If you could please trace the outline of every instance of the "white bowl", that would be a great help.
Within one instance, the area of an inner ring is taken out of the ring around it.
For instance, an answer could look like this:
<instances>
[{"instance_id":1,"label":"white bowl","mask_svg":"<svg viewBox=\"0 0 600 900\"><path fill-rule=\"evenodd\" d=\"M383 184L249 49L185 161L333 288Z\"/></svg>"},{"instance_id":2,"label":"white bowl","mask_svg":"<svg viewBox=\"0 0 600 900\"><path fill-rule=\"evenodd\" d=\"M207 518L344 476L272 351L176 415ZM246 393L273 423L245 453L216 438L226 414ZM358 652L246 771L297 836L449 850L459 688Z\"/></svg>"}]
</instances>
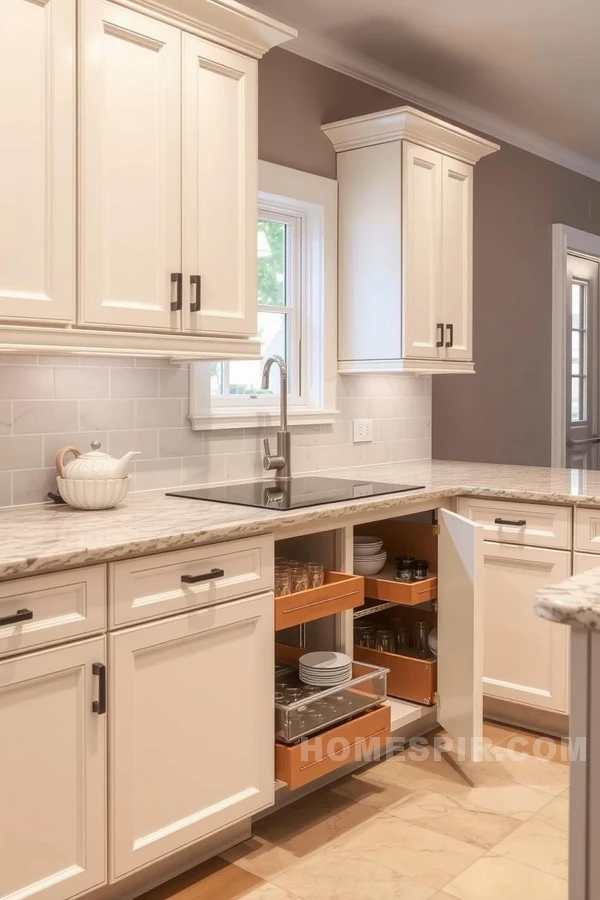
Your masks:
<instances>
[{"instance_id":1,"label":"white bowl","mask_svg":"<svg viewBox=\"0 0 600 900\"><path fill-rule=\"evenodd\" d=\"M353 569L355 574L370 576L375 575L383 569L387 559L387 553L384 553L377 556L365 557L354 557Z\"/></svg>"},{"instance_id":2,"label":"white bowl","mask_svg":"<svg viewBox=\"0 0 600 900\"><path fill-rule=\"evenodd\" d=\"M383 540L370 536L356 536L354 539L354 557L370 557L379 554L383 545Z\"/></svg>"},{"instance_id":3,"label":"white bowl","mask_svg":"<svg viewBox=\"0 0 600 900\"><path fill-rule=\"evenodd\" d=\"M89 510L111 509L123 501L130 489L133 477L129 475L124 478L99 480L91 479L67 479L57 476L57 483L60 494L67 504L75 508Z\"/></svg>"}]
</instances>

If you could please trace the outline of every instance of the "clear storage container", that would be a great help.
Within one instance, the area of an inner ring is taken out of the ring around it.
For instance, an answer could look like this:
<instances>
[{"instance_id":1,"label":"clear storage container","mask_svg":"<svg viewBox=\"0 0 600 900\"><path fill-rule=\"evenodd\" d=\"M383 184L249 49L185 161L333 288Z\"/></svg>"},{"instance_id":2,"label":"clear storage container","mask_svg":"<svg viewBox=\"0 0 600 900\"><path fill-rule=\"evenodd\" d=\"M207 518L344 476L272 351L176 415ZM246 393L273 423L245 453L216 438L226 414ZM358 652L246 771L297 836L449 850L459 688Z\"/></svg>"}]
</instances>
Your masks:
<instances>
[{"instance_id":1,"label":"clear storage container","mask_svg":"<svg viewBox=\"0 0 600 900\"><path fill-rule=\"evenodd\" d=\"M311 686L303 685L298 676L298 668L290 666L285 668L277 667L275 678L276 682L275 689L278 695L292 694L292 688L303 688L303 696L294 702L275 702L275 736L277 741L289 744L328 728L335 724L351 718L369 709L380 705L386 700L387 676L389 669L356 662L352 665L354 678L340 686L318 690Z\"/></svg>"}]
</instances>

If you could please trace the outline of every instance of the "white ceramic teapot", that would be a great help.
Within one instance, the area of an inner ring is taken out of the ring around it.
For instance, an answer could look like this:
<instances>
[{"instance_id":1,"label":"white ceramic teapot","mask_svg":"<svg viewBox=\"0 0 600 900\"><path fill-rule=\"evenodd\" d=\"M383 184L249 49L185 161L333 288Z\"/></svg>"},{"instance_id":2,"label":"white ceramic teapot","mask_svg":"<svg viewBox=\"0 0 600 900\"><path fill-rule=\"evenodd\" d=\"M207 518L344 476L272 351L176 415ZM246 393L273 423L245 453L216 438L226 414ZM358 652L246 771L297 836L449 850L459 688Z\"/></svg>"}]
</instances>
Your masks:
<instances>
[{"instance_id":1,"label":"white ceramic teapot","mask_svg":"<svg viewBox=\"0 0 600 900\"><path fill-rule=\"evenodd\" d=\"M132 477L126 474L129 462L133 456L138 455L140 451L129 451L120 459L116 459L101 451L100 441L93 441L89 452L82 454L76 447L64 447L56 455L57 485L62 498L68 505L80 509L96 510L113 508L125 499L131 485ZM65 465L64 457L70 452L76 457Z\"/></svg>"},{"instance_id":2,"label":"white ceramic teapot","mask_svg":"<svg viewBox=\"0 0 600 900\"><path fill-rule=\"evenodd\" d=\"M128 465L133 456L139 455L140 451L130 451L118 460L103 452L99 441L91 441L91 451L82 454L79 449L71 446L60 449L56 457L56 468L58 476L65 479L94 480L117 479L126 477ZM68 463L64 464L64 457L71 452L75 458Z\"/></svg>"}]
</instances>

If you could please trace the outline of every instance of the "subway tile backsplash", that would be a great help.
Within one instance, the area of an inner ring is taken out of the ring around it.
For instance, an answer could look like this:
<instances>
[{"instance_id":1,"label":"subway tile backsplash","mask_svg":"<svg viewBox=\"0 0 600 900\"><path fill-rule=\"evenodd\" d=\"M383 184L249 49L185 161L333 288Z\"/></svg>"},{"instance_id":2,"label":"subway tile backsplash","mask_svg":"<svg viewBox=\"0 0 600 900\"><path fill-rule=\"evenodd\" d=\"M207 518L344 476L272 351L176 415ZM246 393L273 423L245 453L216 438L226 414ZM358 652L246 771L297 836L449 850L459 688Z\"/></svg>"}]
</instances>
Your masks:
<instances>
[{"instance_id":1,"label":"subway tile backsplash","mask_svg":"<svg viewBox=\"0 0 600 900\"><path fill-rule=\"evenodd\" d=\"M0 507L41 502L49 490L55 489L54 457L58 449L69 444L86 450L93 439L101 440L104 450L118 457L130 449L142 451L133 466L134 490L140 491L222 481L256 478L262 476L262 432L254 429L211 432L192 432L188 423L189 366L173 366L164 360L97 357L0 356ZM329 426L293 427L293 471L297 473L431 457L431 381L429 377L364 375L338 377L339 421ZM374 439L372 443L352 444L352 419L373 418Z\"/></svg>"}]
</instances>

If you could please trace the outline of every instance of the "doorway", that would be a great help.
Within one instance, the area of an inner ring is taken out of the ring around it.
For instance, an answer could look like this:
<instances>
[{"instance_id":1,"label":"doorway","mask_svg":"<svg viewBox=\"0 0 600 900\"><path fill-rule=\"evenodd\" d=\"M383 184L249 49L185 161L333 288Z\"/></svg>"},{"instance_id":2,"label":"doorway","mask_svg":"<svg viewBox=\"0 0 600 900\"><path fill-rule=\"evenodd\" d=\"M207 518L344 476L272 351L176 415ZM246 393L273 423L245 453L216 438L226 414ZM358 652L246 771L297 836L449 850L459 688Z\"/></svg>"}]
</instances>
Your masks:
<instances>
[{"instance_id":1,"label":"doorway","mask_svg":"<svg viewBox=\"0 0 600 900\"><path fill-rule=\"evenodd\" d=\"M556 223L552 228L552 356L551 425L551 466L566 467L576 470L600 470L600 236Z\"/></svg>"},{"instance_id":2,"label":"doorway","mask_svg":"<svg viewBox=\"0 0 600 900\"><path fill-rule=\"evenodd\" d=\"M566 464L568 468L600 469L600 438L599 427L600 417L598 384L600 335L600 318L598 304L599 277L600 267L598 260L569 253L567 259L566 299L567 303L567 336L565 389L566 393Z\"/></svg>"}]
</instances>

